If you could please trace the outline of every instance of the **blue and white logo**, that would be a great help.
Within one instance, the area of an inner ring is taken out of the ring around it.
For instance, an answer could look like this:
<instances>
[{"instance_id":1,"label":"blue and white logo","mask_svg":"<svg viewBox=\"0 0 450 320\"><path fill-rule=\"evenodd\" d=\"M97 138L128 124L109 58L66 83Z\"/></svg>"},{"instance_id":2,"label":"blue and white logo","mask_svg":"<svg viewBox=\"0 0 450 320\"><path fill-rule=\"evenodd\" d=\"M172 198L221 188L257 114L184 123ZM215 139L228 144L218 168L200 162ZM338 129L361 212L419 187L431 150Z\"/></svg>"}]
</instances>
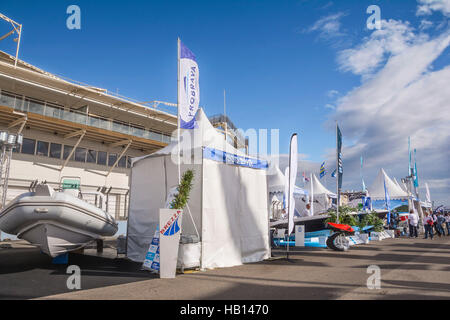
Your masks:
<instances>
[{"instance_id":1,"label":"blue and white logo","mask_svg":"<svg viewBox=\"0 0 450 320\"><path fill-rule=\"evenodd\" d=\"M165 236L171 236L179 232L180 228L178 224L178 217L172 224L164 233Z\"/></svg>"}]
</instances>

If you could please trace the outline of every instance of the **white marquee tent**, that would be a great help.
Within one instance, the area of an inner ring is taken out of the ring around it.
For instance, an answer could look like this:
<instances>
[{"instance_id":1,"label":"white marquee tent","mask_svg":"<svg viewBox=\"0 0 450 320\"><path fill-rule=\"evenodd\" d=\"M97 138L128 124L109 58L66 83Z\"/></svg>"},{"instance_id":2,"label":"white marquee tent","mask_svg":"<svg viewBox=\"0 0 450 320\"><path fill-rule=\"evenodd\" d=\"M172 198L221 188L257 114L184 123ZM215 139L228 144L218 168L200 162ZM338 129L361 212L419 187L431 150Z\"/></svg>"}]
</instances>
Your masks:
<instances>
[{"instance_id":1,"label":"white marquee tent","mask_svg":"<svg viewBox=\"0 0 450 320\"><path fill-rule=\"evenodd\" d=\"M385 194L384 183L386 183L386 187L391 200L402 199L408 199L408 193L405 191L387 175L384 169L380 169L380 170L376 178L372 184L368 189L370 197L374 200L385 200Z\"/></svg>"},{"instance_id":2,"label":"white marquee tent","mask_svg":"<svg viewBox=\"0 0 450 320\"><path fill-rule=\"evenodd\" d=\"M325 212L332 206L332 198L336 198L336 194L327 189L325 186L324 187L314 173L311 180L307 185L309 190L311 190L311 183L312 185L314 204L314 216Z\"/></svg>"},{"instance_id":3,"label":"white marquee tent","mask_svg":"<svg viewBox=\"0 0 450 320\"><path fill-rule=\"evenodd\" d=\"M273 208L280 208L280 206L274 206L274 202L276 201L283 204L283 198L285 190L285 176L281 171L278 166L273 166L271 175L268 171L267 179L269 200L270 201L269 205L270 215L275 218L279 215L274 212ZM305 190L295 185L294 193L295 207L296 215L299 216L304 212L308 198L308 192Z\"/></svg>"},{"instance_id":4,"label":"white marquee tent","mask_svg":"<svg viewBox=\"0 0 450 320\"><path fill-rule=\"evenodd\" d=\"M181 173L189 169L194 169L194 180L188 206L192 215L191 220L188 210L184 210L182 224L182 235L199 235L201 251L199 265L203 268L226 267L238 265L243 263L260 261L270 256L269 237L268 196L266 176L267 162L246 156L225 141L224 137L213 128L202 109L198 110L196 117L198 125L196 129L182 131L180 142L175 141L157 152L134 160L131 171L130 201L127 236L127 257L134 261L143 262L147 249L158 224L159 209L164 207L169 190L178 184L178 171L176 163L178 146L182 151Z\"/></svg>"}]
</instances>

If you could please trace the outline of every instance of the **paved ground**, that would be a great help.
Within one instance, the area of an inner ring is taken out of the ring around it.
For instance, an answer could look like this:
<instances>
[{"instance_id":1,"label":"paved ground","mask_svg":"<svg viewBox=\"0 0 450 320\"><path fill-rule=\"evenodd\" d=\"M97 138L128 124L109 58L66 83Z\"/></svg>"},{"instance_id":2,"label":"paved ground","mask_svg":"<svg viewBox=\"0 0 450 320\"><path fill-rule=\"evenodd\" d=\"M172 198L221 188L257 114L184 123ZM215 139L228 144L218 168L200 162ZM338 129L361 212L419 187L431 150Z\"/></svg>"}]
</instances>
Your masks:
<instances>
[{"instance_id":1,"label":"paved ground","mask_svg":"<svg viewBox=\"0 0 450 320\"><path fill-rule=\"evenodd\" d=\"M69 263L79 265L82 271L81 290L71 291L67 289L65 268L51 265L49 259L35 249L28 247L9 249L0 249L0 298L7 299L39 298L52 299L227 299L450 299L450 237L436 238L434 240L412 239L405 238L384 240L366 245L359 245L344 253L337 252L327 249L306 248L298 249L291 248L291 262L284 260L284 251L274 250L275 260L241 266L180 275L175 279L163 280L139 270L140 266L121 259L113 259L113 253L108 257L101 257L72 254ZM381 268L381 289L369 290L366 285L368 276L367 266L376 264ZM90 250L89 254L94 254L95 250Z\"/></svg>"}]
</instances>

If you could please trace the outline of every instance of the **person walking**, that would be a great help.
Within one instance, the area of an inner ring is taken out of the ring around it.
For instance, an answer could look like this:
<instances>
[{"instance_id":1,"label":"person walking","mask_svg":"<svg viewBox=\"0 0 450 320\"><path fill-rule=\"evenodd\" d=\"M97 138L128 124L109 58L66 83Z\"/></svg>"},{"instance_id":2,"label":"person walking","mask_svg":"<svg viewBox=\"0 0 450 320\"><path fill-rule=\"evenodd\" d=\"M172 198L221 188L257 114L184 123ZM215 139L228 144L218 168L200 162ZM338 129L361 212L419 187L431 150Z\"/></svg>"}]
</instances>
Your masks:
<instances>
[{"instance_id":1,"label":"person walking","mask_svg":"<svg viewBox=\"0 0 450 320\"><path fill-rule=\"evenodd\" d=\"M445 216L445 222L447 230L447 236L450 236L450 214L448 213L446 213Z\"/></svg>"},{"instance_id":2,"label":"person walking","mask_svg":"<svg viewBox=\"0 0 450 320\"><path fill-rule=\"evenodd\" d=\"M440 231L438 227L437 219L437 215L436 212L431 212L430 216L433 222L433 226L435 231L436 231L436 233L440 238L441 236L441 235Z\"/></svg>"},{"instance_id":3,"label":"person walking","mask_svg":"<svg viewBox=\"0 0 450 320\"><path fill-rule=\"evenodd\" d=\"M443 225L446 221L444 215L443 217L442 213L438 213L437 216L437 221L436 219L437 224L437 228L440 235L445 236L445 232L443 226Z\"/></svg>"},{"instance_id":4,"label":"person walking","mask_svg":"<svg viewBox=\"0 0 450 320\"><path fill-rule=\"evenodd\" d=\"M432 218L427 211L425 214L425 216L423 219L423 223L425 230L425 235L424 239L427 239L429 234L431 239L433 239L433 228L434 222Z\"/></svg>"},{"instance_id":5,"label":"person walking","mask_svg":"<svg viewBox=\"0 0 450 320\"><path fill-rule=\"evenodd\" d=\"M417 224L418 226L418 217L412 208L408 217L409 221L409 225L410 237L418 237Z\"/></svg>"}]
</instances>

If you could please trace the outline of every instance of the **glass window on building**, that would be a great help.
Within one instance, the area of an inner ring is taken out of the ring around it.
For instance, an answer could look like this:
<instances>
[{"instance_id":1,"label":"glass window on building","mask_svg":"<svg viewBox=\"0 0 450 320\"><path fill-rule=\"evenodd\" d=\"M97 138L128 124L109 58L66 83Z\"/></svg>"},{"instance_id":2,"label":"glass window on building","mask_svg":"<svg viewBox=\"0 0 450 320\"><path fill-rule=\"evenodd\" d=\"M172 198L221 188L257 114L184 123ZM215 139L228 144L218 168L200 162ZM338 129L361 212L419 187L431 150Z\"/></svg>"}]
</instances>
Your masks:
<instances>
[{"instance_id":1,"label":"glass window on building","mask_svg":"<svg viewBox=\"0 0 450 320\"><path fill-rule=\"evenodd\" d=\"M65 161L68 158L73 149L73 146L64 145L63 158ZM70 160L73 160L73 154Z\"/></svg>"},{"instance_id":2,"label":"glass window on building","mask_svg":"<svg viewBox=\"0 0 450 320\"><path fill-rule=\"evenodd\" d=\"M117 158L117 154L109 154L108 161L108 166L110 166L114 165L115 161L116 163Z\"/></svg>"},{"instance_id":3,"label":"glass window on building","mask_svg":"<svg viewBox=\"0 0 450 320\"><path fill-rule=\"evenodd\" d=\"M61 154L62 146L61 144L53 143L51 143L50 146L50 157L53 158L59 159L61 158Z\"/></svg>"},{"instance_id":4,"label":"glass window on building","mask_svg":"<svg viewBox=\"0 0 450 320\"><path fill-rule=\"evenodd\" d=\"M97 159L97 151L93 150L88 150L87 155L86 162L89 163L96 163Z\"/></svg>"},{"instance_id":5,"label":"glass window on building","mask_svg":"<svg viewBox=\"0 0 450 320\"><path fill-rule=\"evenodd\" d=\"M75 151L75 161L81 162L85 162L86 160L86 148L83 148L77 147Z\"/></svg>"},{"instance_id":6,"label":"glass window on building","mask_svg":"<svg viewBox=\"0 0 450 320\"><path fill-rule=\"evenodd\" d=\"M38 141L37 144L36 155L43 156L44 156L48 157L49 151L49 144L48 142Z\"/></svg>"},{"instance_id":7,"label":"glass window on building","mask_svg":"<svg viewBox=\"0 0 450 320\"><path fill-rule=\"evenodd\" d=\"M126 168L127 162L127 158L125 155L121 157L118 163L118 167L125 168Z\"/></svg>"},{"instance_id":8,"label":"glass window on building","mask_svg":"<svg viewBox=\"0 0 450 320\"><path fill-rule=\"evenodd\" d=\"M22 149L21 153L33 155L35 154L35 149L36 141L37 140L24 138L23 140Z\"/></svg>"},{"instance_id":9,"label":"glass window on building","mask_svg":"<svg viewBox=\"0 0 450 320\"><path fill-rule=\"evenodd\" d=\"M107 153L102 151L98 151L97 158L97 164L102 165L106 165L107 161Z\"/></svg>"}]
</instances>

